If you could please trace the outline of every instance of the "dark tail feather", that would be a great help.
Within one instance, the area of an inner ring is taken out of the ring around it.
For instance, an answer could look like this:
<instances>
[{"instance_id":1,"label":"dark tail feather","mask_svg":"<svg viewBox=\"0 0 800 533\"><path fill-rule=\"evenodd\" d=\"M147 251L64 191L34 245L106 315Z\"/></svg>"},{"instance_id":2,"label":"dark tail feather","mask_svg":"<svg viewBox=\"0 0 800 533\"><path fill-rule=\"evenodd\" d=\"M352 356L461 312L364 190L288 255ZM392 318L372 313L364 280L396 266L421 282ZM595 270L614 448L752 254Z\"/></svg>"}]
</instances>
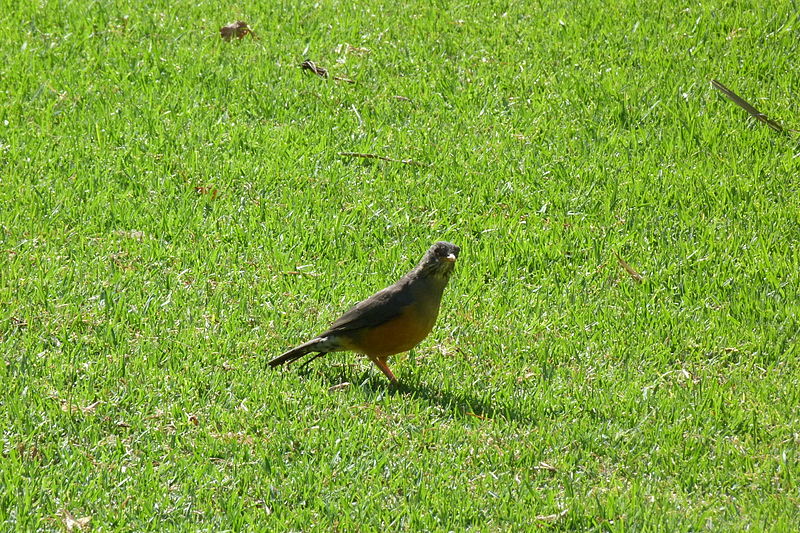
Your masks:
<instances>
[{"instance_id":1,"label":"dark tail feather","mask_svg":"<svg viewBox=\"0 0 800 533\"><path fill-rule=\"evenodd\" d=\"M290 350L271 360L268 364L273 368L286 363L291 363L309 353L316 351L320 351L320 344L324 343L323 339L315 338ZM323 354L320 354L311 359L314 359Z\"/></svg>"}]
</instances>

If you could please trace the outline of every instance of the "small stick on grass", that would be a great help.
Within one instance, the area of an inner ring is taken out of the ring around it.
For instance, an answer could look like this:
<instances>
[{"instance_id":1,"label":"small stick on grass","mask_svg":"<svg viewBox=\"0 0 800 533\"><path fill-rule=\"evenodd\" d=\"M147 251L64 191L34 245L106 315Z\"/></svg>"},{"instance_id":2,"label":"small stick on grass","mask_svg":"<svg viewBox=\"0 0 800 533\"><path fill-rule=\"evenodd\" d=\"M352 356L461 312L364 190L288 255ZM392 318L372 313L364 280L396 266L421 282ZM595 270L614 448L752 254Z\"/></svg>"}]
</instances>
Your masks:
<instances>
[{"instance_id":1,"label":"small stick on grass","mask_svg":"<svg viewBox=\"0 0 800 533\"><path fill-rule=\"evenodd\" d=\"M777 132L783 132L784 128L777 122L767 117L750 104L735 93L713 78L711 81L712 86L719 90L731 101L746 111L753 117L761 122L766 124L772 129Z\"/></svg>"},{"instance_id":2,"label":"small stick on grass","mask_svg":"<svg viewBox=\"0 0 800 533\"><path fill-rule=\"evenodd\" d=\"M638 283L642 282L644 278L641 274L631 267L619 254L615 252L615 255L621 267L629 274L632 279Z\"/></svg>"},{"instance_id":3,"label":"small stick on grass","mask_svg":"<svg viewBox=\"0 0 800 533\"><path fill-rule=\"evenodd\" d=\"M429 165L409 159L404 159L400 160L374 154L351 152L339 152L338 155L344 157L353 157L369 159L377 159L390 162L396 162L416 166L429 166Z\"/></svg>"}]
</instances>

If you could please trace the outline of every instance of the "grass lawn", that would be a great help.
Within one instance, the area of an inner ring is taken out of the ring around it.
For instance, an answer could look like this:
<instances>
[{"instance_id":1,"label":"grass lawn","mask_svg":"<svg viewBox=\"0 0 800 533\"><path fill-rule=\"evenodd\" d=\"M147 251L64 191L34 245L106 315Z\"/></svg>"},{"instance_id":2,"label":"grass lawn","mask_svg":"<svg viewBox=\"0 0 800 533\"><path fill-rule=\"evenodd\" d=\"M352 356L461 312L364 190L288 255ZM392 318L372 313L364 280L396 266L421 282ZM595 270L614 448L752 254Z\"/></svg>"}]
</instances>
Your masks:
<instances>
[{"instance_id":1,"label":"grass lawn","mask_svg":"<svg viewBox=\"0 0 800 533\"><path fill-rule=\"evenodd\" d=\"M329 2L95 1L0 2L0 530L130 531L447 531L595 530L600 531L792 531L800 519L800 136L758 123L709 84L716 78L787 128L799 128L800 8L790 1L633 2ZM318 333L352 304L397 279L438 239L463 248L434 332L414 350L388 362L402 384L394 388L366 358L340 352L315 361L307 374L268 368L266 361ZM218 28L245 20L256 34L225 42ZM305 58L328 70L328 79L298 67ZM345 152L378 155L392 161L347 156ZM639 282L622 267L618 257L643 277Z\"/></svg>"}]
</instances>

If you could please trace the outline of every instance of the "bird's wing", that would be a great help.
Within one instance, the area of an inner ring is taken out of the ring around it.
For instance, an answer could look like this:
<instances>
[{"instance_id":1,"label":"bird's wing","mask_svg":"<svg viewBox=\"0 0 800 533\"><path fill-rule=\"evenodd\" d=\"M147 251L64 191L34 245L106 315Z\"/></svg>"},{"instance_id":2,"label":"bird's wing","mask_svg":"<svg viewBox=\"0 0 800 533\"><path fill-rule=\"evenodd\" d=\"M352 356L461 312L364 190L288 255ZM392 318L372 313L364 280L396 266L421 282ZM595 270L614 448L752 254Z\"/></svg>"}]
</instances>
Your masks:
<instances>
[{"instance_id":1,"label":"bird's wing","mask_svg":"<svg viewBox=\"0 0 800 533\"><path fill-rule=\"evenodd\" d=\"M368 327L374 327L382 324L401 314L413 301L413 297L406 280L403 279L355 305L335 321L320 337L333 334L356 330Z\"/></svg>"}]
</instances>

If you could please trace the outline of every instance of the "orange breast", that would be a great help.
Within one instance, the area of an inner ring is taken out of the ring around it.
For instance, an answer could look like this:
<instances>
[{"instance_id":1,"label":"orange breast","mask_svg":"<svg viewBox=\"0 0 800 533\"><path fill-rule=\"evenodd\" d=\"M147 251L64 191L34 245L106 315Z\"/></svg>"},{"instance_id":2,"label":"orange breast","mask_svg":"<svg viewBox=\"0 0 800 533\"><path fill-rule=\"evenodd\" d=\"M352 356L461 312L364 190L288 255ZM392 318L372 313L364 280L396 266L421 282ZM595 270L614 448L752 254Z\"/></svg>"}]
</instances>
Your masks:
<instances>
[{"instance_id":1,"label":"orange breast","mask_svg":"<svg viewBox=\"0 0 800 533\"><path fill-rule=\"evenodd\" d=\"M410 350L425 338L431 330L435 322L437 313L414 311L414 307L410 305L402 314L379 326L362 330L350 342L352 350L368 355L381 358Z\"/></svg>"}]
</instances>

